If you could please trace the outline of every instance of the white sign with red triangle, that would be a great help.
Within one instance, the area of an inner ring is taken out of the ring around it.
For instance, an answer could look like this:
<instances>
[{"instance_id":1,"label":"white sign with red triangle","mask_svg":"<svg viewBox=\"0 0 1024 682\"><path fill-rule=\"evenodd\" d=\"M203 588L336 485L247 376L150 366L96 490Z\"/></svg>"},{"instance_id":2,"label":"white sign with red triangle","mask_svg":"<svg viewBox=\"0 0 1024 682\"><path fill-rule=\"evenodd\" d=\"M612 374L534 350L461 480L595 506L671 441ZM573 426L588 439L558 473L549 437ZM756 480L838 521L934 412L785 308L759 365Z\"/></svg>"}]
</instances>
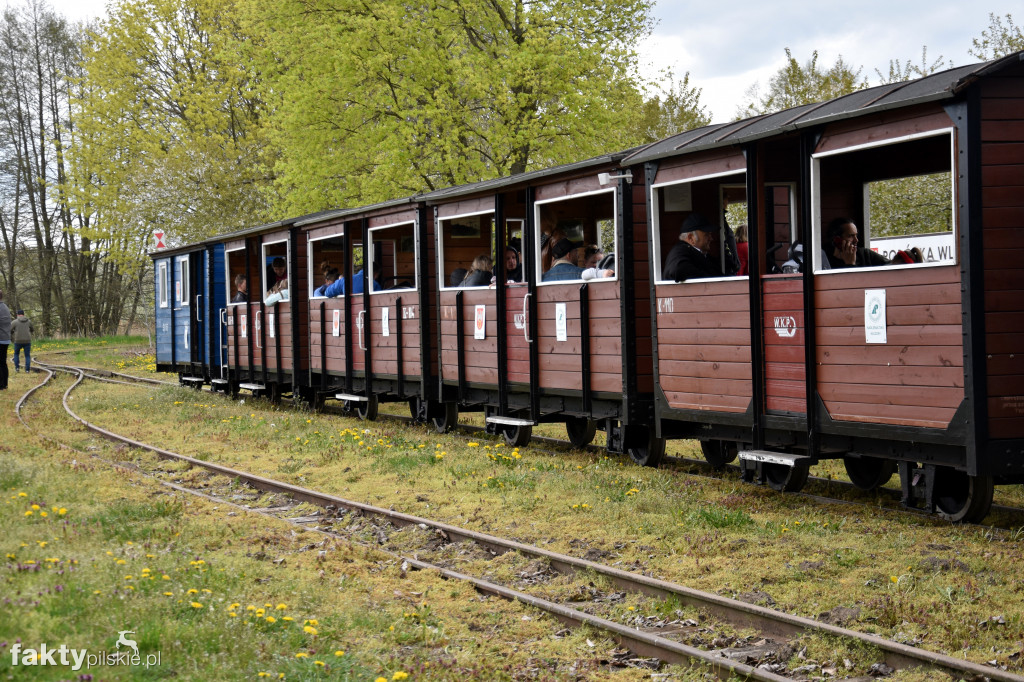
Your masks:
<instances>
[{"instance_id":1,"label":"white sign with red triangle","mask_svg":"<svg viewBox=\"0 0 1024 682\"><path fill-rule=\"evenodd\" d=\"M164 240L165 232L161 230L154 230L153 235L156 241L156 249L158 250L167 248Z\"/></svg>"}]
</instances>

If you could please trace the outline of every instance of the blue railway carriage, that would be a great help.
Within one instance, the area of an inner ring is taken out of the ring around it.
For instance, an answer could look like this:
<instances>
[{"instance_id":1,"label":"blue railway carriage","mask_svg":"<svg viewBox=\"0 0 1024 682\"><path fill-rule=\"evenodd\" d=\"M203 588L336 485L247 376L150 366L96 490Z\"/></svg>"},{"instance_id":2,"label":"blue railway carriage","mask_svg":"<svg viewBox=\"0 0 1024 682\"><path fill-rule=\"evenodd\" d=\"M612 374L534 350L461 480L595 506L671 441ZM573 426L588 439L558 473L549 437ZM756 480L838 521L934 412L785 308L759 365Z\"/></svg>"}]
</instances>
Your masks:
<instances>
[{"instance_id":1,"label":"blue railway carriage","mask_svg":"<svg viewBox=\"0 0 1024 682\"><path fill-rule=\"evenodd\" d=\"M225 307L225 286L223 246L214 241L151 253L154 264L155 281L156 359L158 371L177 373L182 384L197 387L214 382L224 382L225 362L222 333L218 320L220 313Z\"/></svg>"},{"instance_id":2,"label":"blue railway carriage","mask_svg":"<svg viewBox=\"0 0 1024 682\"><path fill-rule=\"evenodd\" d=\"M841 458L853 483L867 490L881 486L898 470L905 504L920 505L953 520L980 520L989 511L995 484L1024 482L1024 66L1019 53L1000 60L953 69L908 82L883 85L825 102L732 123L688 131L625 158L647 177L653 283L652 310L658 434L663 437L700 439L708 461L721 465L739 456L745 477L782 490L798 490L806 480L809 466L822 459ZM666 255L679 238L680 226L692 212L701 212L723 227L747 226L748 270L729 276L678 282L663 276Z\"/></svg>"}]
</instances>

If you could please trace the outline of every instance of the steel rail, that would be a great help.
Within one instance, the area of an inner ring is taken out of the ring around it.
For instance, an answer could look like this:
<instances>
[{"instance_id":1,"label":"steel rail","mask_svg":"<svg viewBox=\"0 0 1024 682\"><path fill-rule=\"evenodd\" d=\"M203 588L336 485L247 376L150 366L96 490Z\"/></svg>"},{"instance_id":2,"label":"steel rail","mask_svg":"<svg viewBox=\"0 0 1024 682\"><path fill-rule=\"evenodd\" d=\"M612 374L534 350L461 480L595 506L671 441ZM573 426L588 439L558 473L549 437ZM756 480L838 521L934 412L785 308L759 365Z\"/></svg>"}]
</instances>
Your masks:
<instances>
[{"instance_id":1,"label":"steel rail","mask_svg":"<svg viewBox=\"0 0 1024 682\"><path fill-rule=\"evenodd\" d=\"M338 497L200 460L126 437L103 428L79 417L68 405L70 394L85 378L84 372L79 372L79 378L64 392L63 403L68 414L86 428L106 438L152 452L165 459L173 459L246 482L259 490L288 494L297 499L320 506L333 506L383 518L398 526L418 525L442 531L450 537L471 541L499 553L513 551L549 561L553 568L562 572L592 571L604 577L621 589L662 598L674 597L683 604L704 609L740 627L752 627L769 636L788 637L808 633L817 633L852 640L877 648L882 654L887 665L894 668L905 668L925 665L962 675L979 676L1006 682L1024 682L1024 676L896 642L877 636L754 605L574 557L475 531ZM539 603L536 598L525 595L526 603ZM729 668L735 673L739 668Z\"/></svg>"}]
</instances>

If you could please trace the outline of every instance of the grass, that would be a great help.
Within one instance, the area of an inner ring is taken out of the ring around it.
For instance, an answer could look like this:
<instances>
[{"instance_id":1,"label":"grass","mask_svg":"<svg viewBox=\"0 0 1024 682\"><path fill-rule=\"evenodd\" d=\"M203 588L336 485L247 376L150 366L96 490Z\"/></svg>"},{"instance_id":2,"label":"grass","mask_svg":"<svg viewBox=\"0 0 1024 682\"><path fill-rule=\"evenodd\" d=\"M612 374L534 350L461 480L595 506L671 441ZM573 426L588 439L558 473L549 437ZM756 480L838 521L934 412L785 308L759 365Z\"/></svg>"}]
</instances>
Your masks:
<instances>
[{"instance_id":1,"label":"grass","mask_svg":"<svg viewBox=\"0 0 1024 682\"><path fill-rule=\"evenodd\" d=\"M601 554L603 562L729 596L753 593L768 595L778 608L812 618L841 606L860 610L850 626L981 662L994 659L1021 673L1022 595L1014 566L1021 560L1020 533L994 536L880 508L820 504L742 483L727 474L721 481L688 475L685 471L641 469L622 459L573 450L555 456L529 448L511 448L491 437L440 436L423 428L298 412L250 399L233 401L176 387L135 387L90 383L76 391L73 406L84 418L162 447L361 501L495 533L574 555ZM329 661L331 679L372 679L404 670L429 679L490 676L500 680L534 667L558 679L576 663L591 676L629 677L630 673L597 668L585 637L551 638L560 627L517 606L488 601L427 576L400 573L389 561L338 548L324 566L300 548L321 541L308 533L269 529L206 503L171 500L129 477L112 477L98 466L86 471L68 466L69 457L35 442L23 452L3 451L0 480L5 491L15 488L72 510L83 530L80 559L90 556L96 588L108 596L118 589L116 617L138 617L152 640L185 642L165 654L177 661L196 660L173 670L187 679L223 678L222 669L242 680L262 671L304 677L318 672L295 655L302 644L319 652L344 648L345 662ZM160 549L161 570L185 568L184 576L196 576L188 562L203 558L236 577L220 582L179 583L174 601L138 589L126 596L123 575L137 577L143 566L112 570L106 552L137 562L126 542ZM309 643L298 631L251 618L242 638L220 610L192 609L186 589L210 589L220 604L303 603L302 614L329 624ZM75 428L62 426L60 412L29 404L34 419L54 426L69 441L125 460L155 462L150 455L98 445ZM87 591L43 620L50 627L67 620L82 639L108 637L108 623L94 627L73 614L95 609ZM514 581L520 567L509 558L479 558L450 547L452 561ZM75 361L108 368L132 355L106 345ZM0 528L32 547L31 526L4 507ZM832 642L805 641L807 658L827 661ZM646 606L629 600L608 612L625 623ZM43 625L23 636L17 627L0 624L0 639L49 636ZM27 438L5 415L1 443ZM22 592L36 591L35 573L14 572ZM693 442L673 442L669 454L697 456ZM25 622L31 610L6 613L0 605L0 622ZM12 375L11 402L29 385L25 375ZM871 655L851 651L847 656L861 674ZM813 472L843 478L842 465L832 462ZM78 507L51 495L60 489L76 496ZM999 490L1006 501L1020 497L1019 486ZM577 584L555 582L544 589L572 591ZM514 642L497 656L489 641ZM561 427L544 424L545 435L563 436ZM182 471L181 466L163 462L162 469ZM658 615L677 611L658 605ZM252 504L273 506L265 497Z\"/></svg>"}]
</instances>

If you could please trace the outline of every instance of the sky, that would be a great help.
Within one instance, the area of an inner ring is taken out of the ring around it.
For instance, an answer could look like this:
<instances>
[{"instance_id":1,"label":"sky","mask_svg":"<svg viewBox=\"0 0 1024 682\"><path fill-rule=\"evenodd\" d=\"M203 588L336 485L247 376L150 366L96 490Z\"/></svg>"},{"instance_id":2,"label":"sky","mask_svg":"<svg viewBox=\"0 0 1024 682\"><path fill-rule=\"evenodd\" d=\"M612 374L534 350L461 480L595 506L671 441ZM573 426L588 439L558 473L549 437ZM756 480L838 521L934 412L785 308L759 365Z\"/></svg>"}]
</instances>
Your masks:
<instances>
[{"instance_id":1,"label":"sky","mask_svg":"<svg viewBox=\"0 0 1024 682\"><path fill-rule=\"evenodd\" d=\"M978 61L968 54L973 39L989 26L989 14L1003 15L1016 12L1016 24L1024 25L1024 12L1015 0L989 0L979 5L961 0L859 0L855 2L828 0L734 0L730 2L710 2L706 0L657 0L653 12L657 24L651 37L638 46L643 76L656 81L663 69L672 69L678 78L689 72L691 85L702 89L701 100L717 123L734 119L749 87L758 82L765 88L771 75L784 65L787 46L802 65L818 50L820 67L829 68L839 55L873 84L879 82L875 69L887 74L890 59L920 63L922 47L927 45L929 62L941 56L955 67ZM105 0L48 0L57 11L74 20L99 17L105 14Z\"/></svg>"}]
</instances>

